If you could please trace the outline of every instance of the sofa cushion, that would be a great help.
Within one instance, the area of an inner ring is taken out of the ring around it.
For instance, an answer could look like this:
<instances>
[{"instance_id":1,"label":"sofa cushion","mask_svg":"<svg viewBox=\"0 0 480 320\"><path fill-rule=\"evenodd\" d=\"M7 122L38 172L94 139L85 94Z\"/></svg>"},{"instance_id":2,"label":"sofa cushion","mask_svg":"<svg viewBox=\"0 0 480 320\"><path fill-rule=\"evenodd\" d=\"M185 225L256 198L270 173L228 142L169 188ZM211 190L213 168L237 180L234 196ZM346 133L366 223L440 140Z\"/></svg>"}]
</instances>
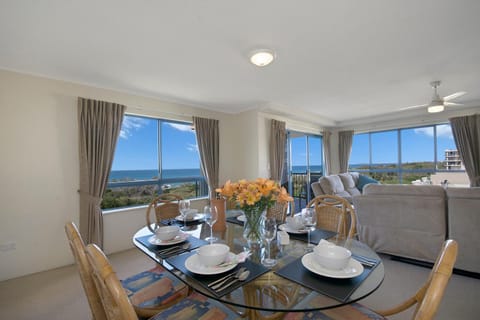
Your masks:
<instances>
[{"instance_id":1,"label":"sofa cushion","mask_svg":"<svg viewBox=\"0 0 480 320\"><path fill-rule=\"evenodd\" d=\"M346 198L350 201L351 199L351 195L346 191L345 190L342 182L339 176L337 175L333 175L329 176L324 176L319 179L319 182L325 194L337 195L338 196Z\"/></svg>"},{"instance_id":2,"label":"sofa cushion","mask_svg":"<svg viewBox=\"0 0 480 320\"><path fill-rule=\"evenodd\" d=\"M359 174L360 176L359 172L349 172L352 177L354 181L355 185L358 185L359 179Z\"/></svg>"},{"instance_id":3,"label":"sofa cushion","mask_svg":"<svg viewBox=\"0 0 480 320\"><path fill-rule=\"evenodd\" d=\"M363 192L363 190L364 186L371 183L378 184L380 183L378 181L374 179L369 177L370 176L361 175L360 173L357 187L358 189Z\"/></svg>"},{"instance_id":4,"label":"sofa cushion","mask_svg":"<svg viewBox=\"0 0 480 320\"><path fill-rule=\"evenodd\" d=\"M343 173L338 175L340 177L344 187L345 191L346 191L352 196L359 195L361 194L359 190L357 188L354 180L352 175L349 173Z\"/></svg>"},{"instance_id":5,"label":"sofa cushion","mask_svg":"<svg viewBox=\"0 0 480 320\"><path fill-rule=\"evenodd\" d=\"M312 190L315 196L316 196L320 195L325 194L322 189L320 184L317 180L317 182L313 182L311 185Z\"/></svg>"}]
</instances>

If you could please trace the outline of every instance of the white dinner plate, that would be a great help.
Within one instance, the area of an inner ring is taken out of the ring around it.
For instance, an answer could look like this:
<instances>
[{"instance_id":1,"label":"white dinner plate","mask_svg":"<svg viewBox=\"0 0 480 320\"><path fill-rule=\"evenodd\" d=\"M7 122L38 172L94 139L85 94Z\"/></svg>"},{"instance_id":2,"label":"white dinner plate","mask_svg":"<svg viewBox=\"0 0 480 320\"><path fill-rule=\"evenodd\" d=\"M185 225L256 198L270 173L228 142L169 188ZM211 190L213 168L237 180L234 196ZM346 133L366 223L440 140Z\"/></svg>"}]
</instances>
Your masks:
<instances>
[{"instance_id":1,"label":"white dinner plate","mask_svg":"<svg viewBox=\"0 0 480 320\"><path fill-rule=\"evenodd\" d=\"M246 218L245 215L242 214L242 215L237 216L237 220L243 222L245 222Z\"/></svg>"},{"instance_id":2,"label":"white dinner plate","mask_svg":"<svg viewBox=\"0 0 480 320\"><path fill-rule=\"evenodd\" d=\"M306 234L308 231L304 229L303 229L298 230L292 229L286 224L281 224L278 228L282 231L286 231L287 233L302 234Z\"/></svg>"},{"instance_id":3,"label":"white dinner plate","mask_svg":"<svg viewBox=\"0 0 480 320\"><path fill-rule=\"evenodd\" d=\"M155 234L153 236L148 239L148 242L154 245L163 246L171 245L176 244L183 242L188 238L189 234L181 232L179 232L179 234L174 238L170 240L162 240L158 238Z\"/></svg>"},{"instance_id":4,"label":"white dinner plate","mask_svg":"<svg viewBox=\"0 0 480 320\"><path fill-rule=\"evenodd\" d=\"M301 261L304 267L310 271L319 275L332 278L352 278L360 275L363 273L364 269L361 263L351 257L348 264L344 269L338 270L334 270L328 269L324 267L316 262L314 257L314 253L308 253L303 256Z\"/></svg>"},{"instance_id":5,"label":"white dinner plate","mask_svg":"<svg viewBox=\"0 0 480 320\"><path fill-rule=\"evenodd\" d=\"M204 214L202 213L197 213L193 216L189 217L185 220L190 222L192 221L196 221L203 220L204 218ZM182 222L184 221L184 218L180 215L174 218L177 219L175 220Z\"/></svg>"},{"instance_id":6,"label":"white dinner plate","mask_svg":"<svg viewBox=\"0 0 480 320\"><path fill-rule=\"evenodd\" d=\"M187 258L185 262L185 266L187 270L196 274L205 275L213 275L222 273L230 270L236 267L237 263L230 264L220 267L219 266L207 267L201 264L199 260L198 254L194 254ZM228 259L232 260L235 259L235 254L230 251Z\"/></svg>"}]
</instances>

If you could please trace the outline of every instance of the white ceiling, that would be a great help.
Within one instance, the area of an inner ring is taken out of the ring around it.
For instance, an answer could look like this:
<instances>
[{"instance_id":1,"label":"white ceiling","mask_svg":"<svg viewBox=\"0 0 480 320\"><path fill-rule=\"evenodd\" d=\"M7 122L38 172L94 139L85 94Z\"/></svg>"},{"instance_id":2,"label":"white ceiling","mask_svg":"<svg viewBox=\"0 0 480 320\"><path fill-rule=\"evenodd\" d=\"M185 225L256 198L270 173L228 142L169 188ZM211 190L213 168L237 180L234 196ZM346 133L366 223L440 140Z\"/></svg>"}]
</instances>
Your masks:
<instances>
[{"instance_id":1,"label":"white ceiling","mask_svg":"<svg viewBox=\"0 0 480 320\"><path fill-rule=\"evenodd\" d=\"M416 113L426 114L426 109L399 111L402 107L428 103L432 95L430 80L443 80L438 92L443 96L459 91L469 92L454 102L464 102L467 107L480 106L480 0L430 0L426 1L376 0L327 1L315 0L245 0L241 1L215 0L112 0L92 1L40 0L36 1L0 0L0 68L104 87L231 113L256 108L281 113L304 114L314 119L318 117L337 125L356 119L370 118L374 116L399 117ZM259 68L248 63L248 53L260 47L272 48L278 59L270 66Z\"/></svg>"}]
</instances>

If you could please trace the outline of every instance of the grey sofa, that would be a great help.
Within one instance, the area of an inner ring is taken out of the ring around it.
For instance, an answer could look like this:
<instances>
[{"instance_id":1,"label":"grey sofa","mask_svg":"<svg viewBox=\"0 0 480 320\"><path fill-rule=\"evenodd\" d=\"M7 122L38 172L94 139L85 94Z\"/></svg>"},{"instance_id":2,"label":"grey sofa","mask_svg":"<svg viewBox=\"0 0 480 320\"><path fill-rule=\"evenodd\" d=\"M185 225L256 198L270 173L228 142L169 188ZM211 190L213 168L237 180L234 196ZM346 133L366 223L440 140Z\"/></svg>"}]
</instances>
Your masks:
<instances>
[{"instance_id":1,"label":"grey sofa","mask_svg":"<svg viewBox=\"0 0 480 320\"><path fill-rule=\"evenodd\" d=\"M357 215L357 227L360 240L366 243L378 252L409 258L421 261L434 262L444 240L450 238L457 240L459 244L459 252L456 265L457 269L473 272L480 273L480 233L478 229L480 225L480 188L449 188L445 190L442 186L428 185L379 185L372 184L365 186L362 195L353 197L353 202Z\"/></svg>"},{"instance_id":2,"label":"grey sofa","mask_svg":"<svg viewBox=\"0 0 480 320\"><path fill-rule=\"evenodd\" d=\"M326 194L331 194L336 195L347 199L351 204L354 196L362 194L357 187L359 179L359 174L356 172L352 172L350 173L345 173L337 174L326 176L322 176L318 181L311 183L311 187L315 197L316 196Z\"/></svg>"}]
</instances>

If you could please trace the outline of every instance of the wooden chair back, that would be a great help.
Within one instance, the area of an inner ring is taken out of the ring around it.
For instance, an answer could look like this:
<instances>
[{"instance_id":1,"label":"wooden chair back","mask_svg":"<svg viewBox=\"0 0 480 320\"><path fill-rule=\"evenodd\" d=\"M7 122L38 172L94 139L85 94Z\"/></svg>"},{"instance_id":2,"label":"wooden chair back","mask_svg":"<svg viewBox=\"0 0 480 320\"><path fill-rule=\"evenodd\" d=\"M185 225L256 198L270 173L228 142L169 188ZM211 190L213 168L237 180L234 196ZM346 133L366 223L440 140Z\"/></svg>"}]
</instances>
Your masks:
<instances>
[{"instance_id":1,"label":"wooden chair back","mask_svg":"<svg viewBox=\"0 0 480 320\"><path fill-rule=\"evenodd\" d=\"M151 201L147 209L146 218L147 226L152 233L155 233L155 231L159 226L161 220L166 219L171 219L176 217L180 214L179 209L179 201L184 198L175 194L166 193L158 196ZM155 220L153 221L151 219L152 212L156 213L155 214ZM155 223L155 227L152 227L153 222Z\"/></svg>"},{"instance_id":2,"label":"wooden chair back","mask_svg":"<svg viewBox=\"0 0 480 320\"><path fill-rule=\"evenodd\" d=\"M85 245L83 240L76 226L72 221L65 224L65 230L71 250L77 264L80 277L94 320L103 320L107 319L100 296L96 288L92 274L93 270L86 256Z\"/></svg>"},{"instance_id":3,"label":"wooden chair back","mask_svg":"<svg viewBox=\"0 0 480 320\"><path fill-rule=\"evenodd\" d=\"M386 316L398 313L407 309L416 304L416 308L412 318L415 320L425 320L433 319L437 311L443 297L445 289L452 274L458 251L458 245L456 241L450 239L445 241L427 280L421 288L417 291L415 295L393 308L386 310L377 311L377 313Z\"/></svg>"},{"instance_id":4,"label":"wooden chair back","mask_svg":"<svg viewBox=\"0 0 480 320\"><path fill-rule=\"evenodd\" d=\"M341 197L333 195L319 195L310 201L307 205L307 207L314 207L317 215L317 227L323 229L337 232L339 237L352 239L356 233L356 215L354 210L350 203L345 199Z\"/></svg>"},{"instance_id":5,"label":"wooden chair back","mask_svg":"<svg viewBox=\"0 0 480 320\"><path fill-rule=\"evenodd\" d=\"M287 202L282 203L280 202L275 202L275 204L267 210L267 217L275 217L277 224L281 224L285 223L286 218L289 206L290 203L291 203L291 212L294 212L294 206L293 202Z\"/></svg>"},{"instance_id":6,"label":"wooden chair back","mask_svg":"<svg viewBox=\"0 0 480 320\"><path fill-rule=\"evenodd\" d=\"M95 284L104 306L106 315L109 320L138 320L138 317L132 304L114 271L108 259L100 248L94 244L90 244L86 246L87 257L92 267L92 273Z\"/></svg>"}]
</instances>

